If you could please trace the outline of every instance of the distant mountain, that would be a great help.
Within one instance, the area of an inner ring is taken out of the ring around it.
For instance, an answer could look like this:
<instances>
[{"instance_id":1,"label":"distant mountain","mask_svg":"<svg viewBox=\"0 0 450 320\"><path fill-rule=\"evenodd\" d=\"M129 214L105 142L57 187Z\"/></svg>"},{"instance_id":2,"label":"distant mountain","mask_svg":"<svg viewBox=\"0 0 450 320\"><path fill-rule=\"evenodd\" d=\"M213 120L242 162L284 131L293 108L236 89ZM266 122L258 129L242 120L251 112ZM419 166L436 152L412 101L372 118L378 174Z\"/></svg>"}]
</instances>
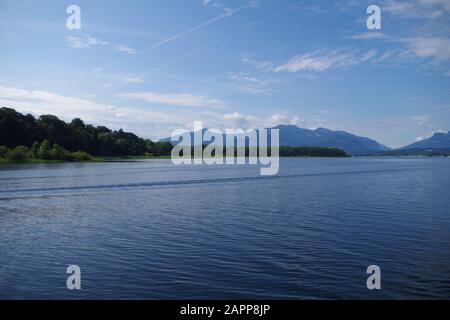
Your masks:
<instances>
[{"instance_id":1,"label":"distant mountain","mask_svg":"<svg viewBox=\"0 0 450 320\"><path fill-rule=\"evenodd\" d=\"M292 125L280 125L274 128L280 130L280 146L304 146L333 147L342 149L349 154L356 155L364 155L376 152L391 150L388 147L381 144L376 141L369 138L357 136L343 131L334 131L324 128L320 128L313 130L305 129Z\"/></svg>"},{"instance_id":2,"label":"distant mountain","mask_svg":"<svg viewBox=\"0 0 450 320\"><path fill-rule=\"evenodd\" d=\"M280 129L280 146L291 147L330 147L342 149L347 153L351 155L363 155L389 150L391 149L369 138L361 137L342 131L333 131L328 129L320 128L313 130L305 129L292 125L280 125L272 129ZM171 138L161 139L160 141L170 141ZM191 131L191 139L193 138L193 134ZM204 141L205 145L210 141Z\"/></svg>"},{"instance_id":3,"label":"distant mountain","mask_svg":"<svg viewBox=\"0 0 450 320\"><path fill-rule=\"evenodd\" d=\"M436 133L431 137L427 139L423 140L417 142L404 147L400 148L400 150L419 149L436 150L445 149L449 149L450 147L450 131L446 133Z\"/></svg>"}]
</instances>

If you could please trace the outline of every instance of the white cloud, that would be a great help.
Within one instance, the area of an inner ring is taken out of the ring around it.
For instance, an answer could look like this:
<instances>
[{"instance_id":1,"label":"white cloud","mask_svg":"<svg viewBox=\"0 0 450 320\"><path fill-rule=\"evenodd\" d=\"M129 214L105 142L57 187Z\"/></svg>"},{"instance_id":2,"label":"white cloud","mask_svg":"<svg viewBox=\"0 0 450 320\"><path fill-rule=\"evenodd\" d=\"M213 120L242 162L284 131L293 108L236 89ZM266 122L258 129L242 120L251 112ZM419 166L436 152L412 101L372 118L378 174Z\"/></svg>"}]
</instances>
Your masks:
<instances>
[{"instance_id":1,"label":"white cloud","mask_svg":"<svg viewBox=\"0 0 450 320\"><path fill-rule=\"evenodd\" d=\"M116 51L125 53L129 54L133 54L137 52L136 49L128 47L129 46L123 45L115 45L115 49Z\"/></svg>"},{"instance_id":2,"label":"white cloud","mask_svg":"<svg viewBox=\"0 0 450 320\"><path fill-rule=\"evenodd\" d=\"M440 17L450 12L450 2L447 0L401 0L403 1L395 0L385 0L382 4L382 10L391 14L406 18L435 18Z\"/></svg>"},{"instance_id":3,"label":"white cloud","mask_svg":"<svg viewBox=\"0 0 450 320\"><path fill-rule=\"evenodd\" d=\"M417 37L418 38L414 38L405 40L409 48L409 51L418 57L423 58L433 58L439 61L446 60L450 59L450 38L437 37L433 38Z\"/></svg>"},{"instance_id":4,"label":"white cloud","mask_svg":"<svg viewBox=\"0 0 450 320\"><path fill-rule=\"evenodd\" d=\"M203 96L195 95L186 93L178 94L164 94L152 92L137 92L135 93L127 93L119 94L118 96L129 99L134 99L152 103L157 103L180 106L195 107L221 108L225 106L224 102L217 99L213 99Z\"/></svg>"},{"instance_id":5,"label":"white cloud","mask_svg":"<svg viewBox=\"0 0 450 320\"><path fill-rule=\"evenodd\" d=\"M115 51L130 54L136 53L136 50L125 45L117 44L113 44L88 35L76 36L71 35L66 37L66 43L71 47L77 49L85 49L92 48L100 46L113 48Z\"/></svg>"},{"instance_id":6,"label":"white cloud","mask_svg":"<svg viewBox=\"0 0 450 320\"><path fill-rule=\"evenodd\" d=\"M411 38L392 37L377 35L377 33L368 33L361 34L349 37L350 39L369 40L373 37L390 41L388 42L401 45L403 48L396 50L398 51L402 51L398 56L405 58L418 58L431 60L433 66L436 66L443 62L450 60L450 38L446 37L430 37L422 36ZM380 62L386 60L395 54L394 50L389 50L376 59L375 62ZM406 61L415 61L413 60L403 60Z\"/></svg>"},{"instance_id":7,"label":"white cloud","mask_svg":"<svg viewBox=\"0 0 450 320\"><path fill-rule=\"evenodd\" d=\"M108 43L87 35L83 36L72 36L72 35L66 37L66 41L69 46L73 48L79 49L90 48L97 46L106 46L110 44Z\"/></svg>"},{"instance_id":8,"label":"white cloud","mask_svg":"<svg viewBox=\"0 0 450 320\"><path fill-rule=\"evenodd\" d=\"M383 7L382 9L387 12L397 14L404 14L407 12L414 12L415 10L415 4L414 2L404 1L391 0L387 0L383 3Z\"/></svg>"},{"instance_id":9,"label":"white cloud","mask_svg":"<svg viewBox=\"0 0 450 320\"><path fill-rule=\"evenodd\" d=\"M360 57L355 51L349 51L335 50L327 53L325 50L321 50L313 52L295 56L286 63L279 66L274 69L275 72L288 72L292 73L302 71L310 71L323 72L332 69L343 68L353 66L371 59L376 55L376 50L371 50Z\"/></svg>"},{"instance_id":10,"label":"white cloud","mask_svg":"<svg viewBox=\"0 0 450 320\"><path fill-rule=\"evenodd\" d=\"M227 15L232 15L233 11L234 10L226 6L222 3L220 2L208 0L202 0L202 5L204 6L208 6L224 10Z\"/></svg>"},{"instance_id":11,"label":"white cloud","mask_svg":"<svg viewBox=\"0 0 450 320\"><path fill-rule=\"evenodd\" d=\"M435 133L446 133L448 132L442 129L438 129L440 130L437 130L423 136L416 137L415 139L417 142L420 141L431 138Z\"/></svg>"},{"instance_id":12,"label":"white cloud","mask_svg":"<svg viewBox=\"0 0 450 320\"><path fill-rule=\"evenodd\" d=\"M266 117L259 117L250 115L246 115L238 112L234 112L223 115L223 121L226 127L235 128L243 128L245 129L252 128L256 129L261 128L269 128L274 127L280 124L289 124L298 125L300 122L300 120L297 116L293 116L288 114L274 114L270 116ZM223 123L220 128L224 127Z\"/></svg>"},{"instance_id":13,"label":"white cloud","mask_svg":"<svg viewBox=\"0 0 450 320\"><path fill-rule=\"evenodd\" d=\"M258 95L270 95L273 91L273 86L275 85L275 81L271 80L261 79L261 78L251 74L243 72L229 72L229 78L234 85L237 90L248 93Z\"/></svg>"},{"instance_id":14,"label":"white cloud","mask_svg":"<svg viewBox=\"0 0 450 320\"><path fill-rule=\"evenodd\" d=\"M241 61L246 64L250 65L262 72L268 72L273 71L274 67L274 66L273 62L269 61L256 61L249 58L242 58Z\"/></svg>"},{"instance_id":15,"label":"white cloud","mask_svg":"<svg viewBox=\"0 0 450 320\"><path fill-rule=\"evenodd\" d=\"M30 113L36 116L44 114L53 114L66 121L70 121L74 118L79 117L87 123L106 126L116 130L120 128L134 132L143 137L158 139L169 136L173 130L181 128L192 129L194 121L200 120L209 128L218 128L222 130L229 128L240 128L244 129L272 127L284 123L298 124L298 117L288 114L277 114L266 116L245 115L237 112L224 114L211 111L205 111L195 112L191 110L185 112L181 111L173 112L174 111L161 112L153 111L148 108L119 107L95 102L87 98L81 98L65 96L50 91L38 90L31 90L0 86L0 106L13 108L22 113Z\"/></svg>"},{"instance_id":16,"label":"white cloud","mask_svg":"<svg viewBox=\"0 0 450 320\"><path fill-rule=\"evenodd\" d=\"M372 32L366 32L354 35L347 37L348 39L357 40L367 40L384 39L388 38L388 36L382 32L374 31Z\"/></svg>"},{"instance_id":17,"label":"white cloud","mask_svg":"<svg viewBox=\"0 0 450 320\"><path fill-rule=\"evenodd\" d=\"M80 117L88 123L99 125L104 125L116 129L122 128L133 131L148 137L153 134L158 133L158 127L163 126L166 128L182 126L185 122L185 116L181 113L165 112L155 112L150 110L125 107L120 107L98 103L88 99L65 96L52 92L40 90L30 90L0 86L0 105L13 108L23 113L30 113L36 115L49 114L53 114L67 121Z\"/></svg>"},{"instance_id":18,"label":"white cloud","mask_svg":"<svg viewBox=\"0 0 450 320\"><path fill-rule=\"evenodd\" d=\"M375 49L371 49L362 56L361 61L365 62L366 61L370 60L375 57L378 53L379 52Z\"/></svg>"},{"instance_id":19,"label":"white cloud","mask_svg":"<svg viewBox=\"0 0 450 320\"><path fill-rule=\"evenodd\" d=\"M381 56L374 60L374 62L382 62L388 59L394 55L394 51L390 51L383 53Z\"/></svg>"},{"instance_id":20,"label":"white cloud","mask_svg":"<svg viewBox=\"0 0 450 320\"><path fill-rule=\"evenodd\" d=\"M101 80L102 86L104 87L108 87L114 84L113 82L118 82L124 84L134 84L141 83L145 82L145 80L135 75L129 74L91 74L90 77Z\"/></svg>"}]
</instances>

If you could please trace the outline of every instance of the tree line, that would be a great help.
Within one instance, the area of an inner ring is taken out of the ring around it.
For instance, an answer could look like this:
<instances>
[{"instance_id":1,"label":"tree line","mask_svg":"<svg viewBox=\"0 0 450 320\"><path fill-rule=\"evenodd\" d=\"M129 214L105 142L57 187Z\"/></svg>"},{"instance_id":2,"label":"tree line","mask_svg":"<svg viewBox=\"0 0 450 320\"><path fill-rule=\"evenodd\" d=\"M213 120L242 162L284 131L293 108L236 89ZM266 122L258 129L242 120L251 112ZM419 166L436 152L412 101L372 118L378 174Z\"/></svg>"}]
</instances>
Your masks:
<instances>
[{"instance_id":1,"label":"tree line","mask_svg":"<svg viewBox=\"0 0 450 320\"><path fill-rule=\"evenodd\" d=\"M338 148L326 147L314 147L310 146L294 147L287 147L281 146L279 149L280 156L287 157L346 157L348 156L345 151Z\"/></svg>"},{"instance_id":2,"label":"tree line","mask_svg":"<svg viewBox=\"0 0 450 320\"><path fill-rule=\"evenodd\" d=\"M169 156L173 145L169 142L154 142L149 139L143 139L133 134L122 130L114 131L106 127L86 124L78 117L67 123L53 115L43 115L37 118L30 114L24 115L11 108L0 108L0 146L4 146L2 153L6 155L9 149L15 149L20 146L16 153L23 154L28 149L28 155L40 159L70 160L71 158L84 157L80 152L90 155L101 156L141 156L145 155L162 156Z\"/></svg>"}]
</instances>

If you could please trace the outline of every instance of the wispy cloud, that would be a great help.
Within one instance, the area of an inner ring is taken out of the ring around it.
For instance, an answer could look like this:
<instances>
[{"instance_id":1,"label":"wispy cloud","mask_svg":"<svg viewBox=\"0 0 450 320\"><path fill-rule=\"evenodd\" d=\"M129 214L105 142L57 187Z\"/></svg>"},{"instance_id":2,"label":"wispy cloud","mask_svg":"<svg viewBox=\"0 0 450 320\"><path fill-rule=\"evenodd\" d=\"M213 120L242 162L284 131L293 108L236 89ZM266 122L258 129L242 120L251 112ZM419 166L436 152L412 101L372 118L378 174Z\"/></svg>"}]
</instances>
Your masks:
<instances>
[{"instance_id":1,"label":"wispy cloud","mask_svg":"<svg viewBox=\"0 0 450 320\"><path fill-rule=\"evenodd\" d=\"M273 92L273 88L275 84L275 81L268 80L252 74L243 72L229 72L229 78L232 83L238 90L244 92L256 95L269 95Z\"/></svg>"},{"instance_id":2,"label":"wispy cloud","mask_svg":"<svg viewBox=\"0 0 450 320\"><path fill-rule=\"evenodd\" d=\"M195 95L187 93L177 94L164 94L152 92L138 92L136 93L126 93L118 94L118 96L124 98L128 99L141 100L146 102L170 105L192 107L222 108L226 105L223 101L216 99L212 99L205 96Z\"/></svg>"},{"instance_id":3,"label":"wispy cloud","mask_svg":"<svg viewBox=\"0 0 450 320\"><path fill-rule=\"evenodd\" d=\"M367 40L384 39L388 38L388 36L382 32L375 31L373 32L366 32L357 34L350 36L347 37L347 39L356 40Z\"/></svg>"},{"instance_id":4,"label":"wispy cloud","mask_svg":"<svg viewBox=\"0 0 450 320\"><path fill-rule=\"evenodd\" d=\"M360 56L356 51L350 50L335 50L328 52L325 50L319 50L313 52L295 56L288 61L287 63L280 65L273 70L276 72L286 72L293 73L303 71L312 71L321 72L333 69L344 68L356 65L362 62L365 62L371 59L377 54L376 50L372 50Z\"/></svg>"},{"instance_id":5,"label":"wispy cloud","mask_svg":"<svg viewBox=\"0 0 450 320\"><path fill-rule=\"evenodd\" d=\"M361 61L364 62L370 60L376 56L378 54L378 50L374 49L372 49L368 51L361 57Z\"/></svg>"},{"instance_id":6,"label":"wispy cloud","mask_svg":"<svg viewBox=\"0 0 450 320\"><path fill-rule=\"evenodd\" d=\"M390 44L386 52L375 61L380 62L388 59L397 54L399 64L400 63L420 63L427 59L434 68L441 65L445 68L447 63L450 59L450 38L444 36L438 37L423 36L413 37L396 37L388 36L375 32L373 33L364 33L348 37L348 39L357 40L368 40L375 39L386 40L384 44Z\"/></svg>"},{"instance_id":7,"label":"wispy cloud","mask_svg":"<svg viewBox=\"0 0 450 320\"><path fill-rule=\"evenodd\" d=\"M448 63L450 60L450 38L443 36L432 37L428 35L413 37L390 36L380 33L375 32L373 33L364 33L348 37L348 39L357 40L371 40L371 38L383 40L385 44L386 51L376 58L373 62L381 62L391 58L396 58L396 64L417 64L425 68L442 70L442 68L448 68ZM374 50L372 50L360 60L365 61L365 57L370 59L375 58Z\"/></svg>"},{"instance_id":8,"label":"wispy cloud","mask_svg":"<svg viewBox=\"0 0 450 320\"><path fill-rule=\"evenodd\" d=\"M105 42L88 35L80 36L72 36L72 35L66 37L66 41L69 46L73 48L80 49L91 48L97 46L107 46L110 44L107 42Z\"/></svg>"},{"instance_id":9,"label":"wispy cloud","mask_svg":"<svg viewBox=\"0 0 450 320\"><path fill-rule=\"evenodd\" d=\"M140 56L153 50L163 45L174 41L185 36L202 29L207 27L212 24L232 15L253 6L251 3L246 5L242 6L235 9L231 9L231 11L228 11L205 22L174 35L159 41L154 44L139 51L131 57L120 59L108 64L100 66L84 74L79 78L84 78L84 77L92 74L109 68L125 62L129 60L134 57Z\"/></svg>"},{"instance_id":10,"label":"wispy cloud","mask_svg":"<svg viewBox=\"0 0 450 320\"><path fill-rule=\"evenodd\" d=\"M143 82L145 77L146 77L151 74L167 67L175 64L183 60L188 57L197 53L203 50L211 44L212 42L204 45L200 47L185 53L174 59L168 62L158 66L153 67L152 69L148 70L141 74L140 74L134 78L140 82ZM126 85L128 83L125 83L122 87ZM130 83L132 82L127 82Z\"/></svg>"},{"instance_id":11,"label":"wispy cloud","mask_svg":"<svg viewBox=\"0 0 450 320\"><path fill-rule=\"evenodd\" d=\"M114 45L114 47L116 51L125 53L129 54L133 54L137 52L137 50L133 48L131 48L125 45Z\"/></svg>"},{"instance_id":12,"label":"wispy cloud","mask_svg":"<svg viewBox=\"0 0 450 320\"><path fill-rule=\"evenodd\" d=\"M450 12L450 2L447 0L386 0L381 3L382 7L382 10L391 14L406 18L435 18L440 17Z\"/></svg>"},{"instance_id":13,"label":"wispy cloud","mask_svg":"<svg viewBox=\"0 0 450 320\"><path fill-rule=\"evenodd\" d=\"M130 54L136 53L136 50L125 45L119 44L115 44L104 41L89 35L75 36L71 35L66 37L66 43L71 47L77 49L86 49L100 46L113 48L114 51Z\"/></svg>"},{"instance_id":14,"label":"wispy cloud","mask_svg":"<svg viewBox=\"0 0 450 320\"><path fill-rule=\"evenodd\" d=\"M388 51L384 53L376 59L374 61L375 63L379 63L387 60L392 57L395 53L394 51Z\"/></svg>"},{"instance_id":15,"label":"wispy cloud","mask_svg":"<svg viewBox=\"0 0 450 320\"><path fill-rule=\"evenodd\" d=\"M223 3L217 1L207 0L202 0L202 5L205 6L209 6L214 8L218 8L224 10L226 14L230 14L232 13L232 9L231 9L223 4Z\"/></svg>"},{"instance_id":16,"label":"wispy cloud","mask_svg":"<svg viewBox=\"0 0 450 320\"><path fill-rule=\"evenodd\" d=\"M450 60L450 39L441 37L430 38L420 37L402 40L408 45L410 53L413 53L416 57L425 58L431 58L435 59L439 61Z\"/></svg>"},{"instance_id":17,"label":"wispy cloud","mask_svg":"<svg viewBox=\"0 0 450 320\"><path fill-rule=\"evenodd\" d=\"M274 63L270 61L258 61L248 58L245 57L240 60L244 63L252 66L262 72L266 72L273 71L274 65Z\"/></svg>"},{"instance_id":18,"label":"wispy cloud","mask_svg":"<svg viewBox=\"0 0 450 320\"><path fill-rule=\"evenodd\" d=\"M131 74L102 74L98 73L91 76L95 79L98 79L102 81L103 88L104 87L110 87L114 85L115 83L128 84L132 84L143 83L145 80L135 75Z\"/></svg>"},{"instance_id":19,"label":"wispy cloud","mask_svg":"<svg viewBox=\"0 0 450 320\"><path fill-rule=\"evenodd\" d=\"M230 127L239 128L268 128L276 126L280 124L286 124L299 125L301 122L299 117L288 114L279 114L281 113L274 114L268 117L261 118L261 117L250 115L246 115L238 112L234 112L223 115L223 119Z\"/></svg>"}]
</instances>

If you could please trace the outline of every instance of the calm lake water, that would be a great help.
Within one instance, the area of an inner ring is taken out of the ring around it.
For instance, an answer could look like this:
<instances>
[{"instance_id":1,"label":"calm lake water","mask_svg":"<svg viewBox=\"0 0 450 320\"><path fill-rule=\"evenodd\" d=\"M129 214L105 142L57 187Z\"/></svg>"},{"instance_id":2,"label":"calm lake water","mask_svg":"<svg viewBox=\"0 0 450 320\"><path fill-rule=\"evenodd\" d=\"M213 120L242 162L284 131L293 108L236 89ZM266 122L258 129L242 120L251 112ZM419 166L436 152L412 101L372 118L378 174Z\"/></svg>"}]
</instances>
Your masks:
<instances>
[{"instance_id":1,"label":"calm lake water","mask_svg":"<svg viewBox=\"0 0 450 320\"><path fill-rule=\"evenodd\" d=\"M373 298L450 298L450 159L407 159L350 158L346 159L282 159L279 176L261 177L257 166L173 166L169 159L133 162L41 165L0 167L0 298L122 299L131 298L160 299L213 299L256 298L260 299ZM69 291L66 287L66 267L73 264L81 266L82 291ZM366 286L366 267L374 264L381 267L382 291L369 291Z\"/></svg>"}]
</instances>

